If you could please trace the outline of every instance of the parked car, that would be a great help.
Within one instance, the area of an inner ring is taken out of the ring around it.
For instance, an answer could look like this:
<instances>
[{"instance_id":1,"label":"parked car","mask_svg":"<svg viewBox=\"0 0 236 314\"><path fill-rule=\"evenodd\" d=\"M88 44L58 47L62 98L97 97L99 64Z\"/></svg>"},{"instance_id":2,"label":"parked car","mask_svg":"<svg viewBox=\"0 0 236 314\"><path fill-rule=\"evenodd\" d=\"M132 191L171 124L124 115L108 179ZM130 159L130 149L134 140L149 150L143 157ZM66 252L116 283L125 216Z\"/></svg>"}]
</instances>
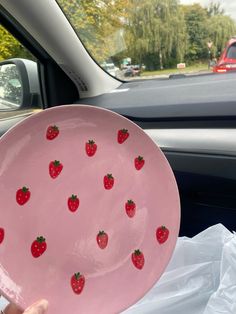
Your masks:
<instances>
[{"instance_id":1,"label":"parked car","mask_svg":"<svg viewBox=\"0 0 236 314\"><path fill-rule=\"evenodd\" d=\"M140 76L141 72L139 65L130 65L129 67L128 65L124 72L124 76L127 77L131 77Z\"/></svg>"},{"instance_id":2,"label":"parked car","mask_svg":"<svg viewBox=\"0 0 236 314\"><path fill-rule=\"evenodd\" d=\"M116 77L117 75L117 71L120 69L116 67L114 63L106 63L102 65L103 69L113 76Z\"/></svg>"},{"instance_id":3,"label":"parked car","mask_svg":"<svg viewBox=\"0 0 236 314\"><path fill-rule=\"evenodd\" d=\"M235 71L236 69L236 36L229 40L218 61L214 67L213 65L213 72L220 73L224 73L230 71Z\"/></svg>"}]
</instances>

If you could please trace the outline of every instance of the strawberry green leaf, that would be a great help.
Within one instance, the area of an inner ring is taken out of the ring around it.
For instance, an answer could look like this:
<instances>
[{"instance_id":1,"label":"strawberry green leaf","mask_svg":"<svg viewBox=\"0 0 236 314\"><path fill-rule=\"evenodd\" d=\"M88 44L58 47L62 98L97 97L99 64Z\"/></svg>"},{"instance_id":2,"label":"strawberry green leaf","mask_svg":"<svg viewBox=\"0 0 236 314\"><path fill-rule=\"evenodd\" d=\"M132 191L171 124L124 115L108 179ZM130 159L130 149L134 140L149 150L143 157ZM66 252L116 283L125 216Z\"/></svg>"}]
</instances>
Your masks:
<instances>
[{"instance_id":1,"label":"strawberry green leaf","mask_svg":"<svg viewBox=\"0 0 236 314\"><path fill-rule=\"evenodd\" d=\"M41 236L39 237L37 237L37 242L41 243L45 242L45 238Z\"/></svg>"},{"instance_id":2,"label":"strawberry green leaf","mask_svg":"<svg viewBox=\"0 0 236 314\"><path fill-rule=\"evenodd\" d=\"M77 195L71 194L73 195L69 198L72 200L76 200L77 199Z\"/></svg>"},{"instance_id":3,"label":"strawberry green leaf","mask_svg":"<svg viewBox=\"0 0 236 314\"><path fill-rule=\"evenodd\" d=\"M79 271L78 273L75 273L74 275L77 281L79 279L81 275Z\"/></svg>"},{"instance_id":4,"label":"strawberry green leaf","mask_svg":"<svg viewBox=\"0 0 236 314\"><path fill-rule=\"evenodd\" d=\"M22 192L25 193L29 190L28 188L24 186L22 189Z\"/></svg>"},{"instance_id":5,"label":"strawberry green leaf","mask_svg":"<svg viewBox=\"0 0 236 314\"><path fill-rule=\"evenodd\" d=\"M129 133L128 132L128 130L127 129L123 129L121 130L123 134Z\"/></svg>"},{"instance_id":6,"label":"strawberry green leaf","mask_svg":"<svg viewBox=\"0 0 236 314\"><path fill-rule=\"evenodd\" d=\"M58 167L60 165L60 161L56 160L53 162L54 166Z\"/></svg>"}]
</instances>

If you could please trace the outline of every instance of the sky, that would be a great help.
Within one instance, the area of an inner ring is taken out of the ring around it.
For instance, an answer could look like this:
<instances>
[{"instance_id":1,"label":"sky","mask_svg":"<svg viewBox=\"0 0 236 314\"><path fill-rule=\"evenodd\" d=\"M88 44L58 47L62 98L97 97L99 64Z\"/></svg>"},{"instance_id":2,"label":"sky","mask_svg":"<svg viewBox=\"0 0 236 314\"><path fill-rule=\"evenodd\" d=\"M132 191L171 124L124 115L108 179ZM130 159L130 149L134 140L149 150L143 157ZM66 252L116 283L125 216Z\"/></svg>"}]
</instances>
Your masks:
<instances>
[{"instance_id":1,"label":"sky","mask_svg":"<svg viewBox=\"0 0 236 314\"><path fill-rule=\"evenodd\" d=\"M236 1L234 0L219 0L219 1L222 5L222 7L225 11L226 14L229 15L236 20ZM207 6L213 0L181 0L179 1L183 4L188 4L199 3L204 6ZM218 2L217 0L214 2Z\"/></svg>"}]
</instances>

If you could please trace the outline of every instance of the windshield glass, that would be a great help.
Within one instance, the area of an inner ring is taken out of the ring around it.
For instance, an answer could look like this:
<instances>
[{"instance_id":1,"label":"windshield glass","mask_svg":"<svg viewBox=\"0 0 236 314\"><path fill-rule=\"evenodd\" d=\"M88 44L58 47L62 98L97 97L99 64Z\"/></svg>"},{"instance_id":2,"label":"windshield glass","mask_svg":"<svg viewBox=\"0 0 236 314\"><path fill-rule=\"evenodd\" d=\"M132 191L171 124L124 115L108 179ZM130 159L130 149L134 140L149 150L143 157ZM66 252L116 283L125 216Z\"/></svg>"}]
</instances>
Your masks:
<instances>
[{"instance_id":1,"label":"windshield glass","mask_svg":"<svg viewBox=\"0 0 236 314\"><path fill-rule=\"evenodd\" d=\"M56 0L62 9L90 54L103 69L112 75L127 80L140 78L165 76L172 74L223 72L235 70L234 62L236 63L235 55L236 31L236 2L231 0L212 1L204 0L131 0ZM227 52L232 55L230 63L227 59Z\"/></svg>"}]
</instances>

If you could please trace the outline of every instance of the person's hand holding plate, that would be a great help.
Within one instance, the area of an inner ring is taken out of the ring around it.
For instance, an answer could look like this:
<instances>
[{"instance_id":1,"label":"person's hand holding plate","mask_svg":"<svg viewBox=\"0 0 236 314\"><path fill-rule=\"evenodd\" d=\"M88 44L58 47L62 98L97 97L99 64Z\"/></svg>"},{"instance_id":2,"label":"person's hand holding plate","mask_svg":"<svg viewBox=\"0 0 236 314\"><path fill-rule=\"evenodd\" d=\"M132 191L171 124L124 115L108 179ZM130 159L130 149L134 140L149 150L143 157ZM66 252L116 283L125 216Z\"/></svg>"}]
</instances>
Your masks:
<instances>
[{"instance_id":1,"label":"person's hand holding plate","mask_svg":"<svg viewBox=\"0 0 236 314\"><path fill-rule=\"evenodd\" d=\"M13 304L9 304L2 313L7 314L42 314L46 313L47 308L48 306L48 302L45 300L40 300L29 307L23 312L20 310Z\"/></svg>"}]
</instances>

